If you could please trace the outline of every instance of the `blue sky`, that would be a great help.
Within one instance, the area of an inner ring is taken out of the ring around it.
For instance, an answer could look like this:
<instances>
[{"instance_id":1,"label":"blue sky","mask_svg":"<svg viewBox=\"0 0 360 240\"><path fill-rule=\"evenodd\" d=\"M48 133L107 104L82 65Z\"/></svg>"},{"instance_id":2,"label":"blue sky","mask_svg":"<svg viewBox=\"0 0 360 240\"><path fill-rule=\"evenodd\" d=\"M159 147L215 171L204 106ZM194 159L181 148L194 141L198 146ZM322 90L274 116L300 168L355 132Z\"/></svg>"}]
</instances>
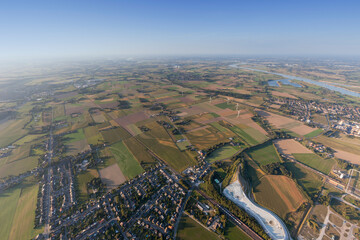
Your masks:
<instances>
[{"instance_id":1,"label":"blue sky","mask_svg":"<svg viewBox=\"0 0 360 240\"><path fill-rule=\"evenodd\" d=\"M272 0L262 1L241 1L211 0L201 1L149 0L145 1L131 0L79 0L13 1L1 0L0 5L0 59L63 57L115 56L128 55L190 55L205 54L308 55L360 55L360 4L355 1L295 1L291 0L283 1Z\"/></svg>"}]
</instances>

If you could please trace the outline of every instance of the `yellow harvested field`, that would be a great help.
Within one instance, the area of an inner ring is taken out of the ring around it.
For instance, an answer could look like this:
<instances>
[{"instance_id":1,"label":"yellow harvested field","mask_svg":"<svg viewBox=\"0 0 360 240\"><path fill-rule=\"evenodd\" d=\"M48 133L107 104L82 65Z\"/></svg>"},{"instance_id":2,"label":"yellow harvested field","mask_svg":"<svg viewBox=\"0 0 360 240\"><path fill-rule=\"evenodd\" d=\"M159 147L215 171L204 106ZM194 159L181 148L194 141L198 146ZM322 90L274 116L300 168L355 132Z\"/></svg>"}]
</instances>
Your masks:
<instances>
[{"instance_id":1,"label":"yellow harvested field","mask_svg":"<svg viewBox=\"0 0 360 240\"><path fill-rule=\"evenodd\" d=\"M274 143L280 153L284 154L303 153L311 153L313 152L298 142L293 139L282 139L280 140L275 140Z\"/></svg>"}]
</instances>

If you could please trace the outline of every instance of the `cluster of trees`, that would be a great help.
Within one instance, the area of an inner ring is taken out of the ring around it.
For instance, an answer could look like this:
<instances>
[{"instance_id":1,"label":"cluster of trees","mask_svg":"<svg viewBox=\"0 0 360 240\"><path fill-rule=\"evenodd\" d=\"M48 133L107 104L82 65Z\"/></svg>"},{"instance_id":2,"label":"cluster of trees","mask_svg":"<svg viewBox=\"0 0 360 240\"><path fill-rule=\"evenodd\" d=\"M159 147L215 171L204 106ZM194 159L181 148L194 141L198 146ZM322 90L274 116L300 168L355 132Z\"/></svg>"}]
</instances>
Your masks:
<instances>
[{"instance_id":1,"label":"cluster of trees","mask_svg":"<svg viewBox=\"0 0 360 240\"><path fill-rule=\"evenodd\" d=\"M94 198L98 197L103 193L106 186L101 180L101 178L94 178L89 182L87 184L87 189L89 193L90 191L90 196Z\"/></svg>"},{"instance_id":2,"label":"cluster of trees","mask_svg":"<svg viewBox=\"0 0 360 240\"><path fill-rule=\"evenodd\" d=\"M264 166L263 165L263 169L269 174L274 175L283 175L287 176L291 178L292 177L292 173L288 170L286 168L282 163L276 162L274 163L268 164Z\"/></svg>"},{"instance_id":3,"label":"cluster of trees","mask_svg":"<svg viewBox=\"0 0 360 240\"><path fill-rule=\"evenodd\" d=\"M131 108L131 103L129 101L123 100L119 100L118 103L119 101L119 106L118 104L119 109L127 109Z\"/></svg>"},{"instance_id":4,"label":"cluster of trees","mask_svg":"<svg viewBox=\"0 0 360 240\"><path fill-rule=\"evenodd\" d=\"M212 172L209 176L208 174L205 184L205 189L206 193L214 198L217 202L225 207L235 215L243 222L248 226L260 236L266 240L270 240L270 239L255 219L249 215L243 210L234 203L228 199L215 189L213 180L214 180L213 174Z\"/></svg>"},{"instance_id":5,"label":"cluster of trees","mask_svg":"<svg viewBox=\"0 0 360 240\"><path fill-rule=\"evenodd\" d=\"M139 100L141 103L145 103L149 102L149 100L145 98L139 98Z\"/></svg>"},{"instance_id":6,"label":"cluster of trees","mask_svg":"<svg viewBox=\"0 0 360 240\"><path fill-rule=\"evenodd\" d=\"M209 90L207 89L203 91L205 92L205 93L217 96L218 95L220 95L232 97L242 99L250 99L251 97L251 95L247 94L243 94L235 92L233 92L222 90Z\"/></svg>"}]
</instances>

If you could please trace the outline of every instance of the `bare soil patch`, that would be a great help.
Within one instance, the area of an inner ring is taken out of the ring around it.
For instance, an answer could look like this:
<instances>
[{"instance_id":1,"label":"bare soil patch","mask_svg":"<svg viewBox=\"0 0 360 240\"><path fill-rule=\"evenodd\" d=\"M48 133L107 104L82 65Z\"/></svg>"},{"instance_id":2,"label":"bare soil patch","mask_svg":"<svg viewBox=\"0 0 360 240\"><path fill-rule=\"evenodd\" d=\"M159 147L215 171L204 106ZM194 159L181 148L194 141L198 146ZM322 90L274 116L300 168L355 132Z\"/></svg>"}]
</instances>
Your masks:
<instances>
[{"instance_id":1,"label":"bare soil patch","mask_svg":"<svg viewBox=\"0 0 360 240\"><path fill-rule=\"evenodd\" d=\"M101 179L104 184L106 184L107 188L110 189L110 190L115 188L126 181L126 179L119 166L117 165L119 164L114 164L107 167L100 170L99 169L99 174Z\"/></svg>"}]
</instances>

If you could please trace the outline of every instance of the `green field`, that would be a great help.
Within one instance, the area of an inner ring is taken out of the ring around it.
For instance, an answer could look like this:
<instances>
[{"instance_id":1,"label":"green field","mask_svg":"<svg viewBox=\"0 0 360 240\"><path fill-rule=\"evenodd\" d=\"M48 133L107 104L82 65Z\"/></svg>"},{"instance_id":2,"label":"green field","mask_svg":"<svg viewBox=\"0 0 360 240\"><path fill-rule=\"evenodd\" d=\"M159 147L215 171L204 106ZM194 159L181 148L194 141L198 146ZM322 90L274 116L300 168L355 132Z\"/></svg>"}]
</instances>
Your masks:
<instances>
[{"instance_id":1,"label":"green field","mask_svg":"<svg viewBox=\"0 0 360 240\"><path fill-rule=\"evenodd\" d=\"M129 138L124 140L124 143L132 153L138 161L138 162L142 164L146 163L148 164L152 164L156 162L154 158L149 154L146 148L142 145L134 138Z\"/></svg>"},{"instance_id":2,"label":"green field","mask_svg":"<svg viewBox=\"0 0 360 240\"><path fill-rule=\"evenodd\" d=\"M240 148L238 147L236 147L228 145L226 146L224 146L214 151L210 156L206 158L206 162L207 161L211 163L215 161L216 161L232 157L236 152L240 150Z\"/></svg>"},{"instance_id":3,"label":"green field","mask_svg":"<svg viewBox=\"0 0 360 240\"><path fill-rule=\"evenodd\" d=\"M229 221L227 221L226 224L226 226L224 230L224 235L227 240L240 240L238 239L245 240L251 240L251 238L247 235L240 229L231 222Z\"/></svg>"},{"instance_id":4,"label":"green field","mask_svg":"<svg viewBox=\"0 0 360 240\"><path fill-rule=\"evenodd\" d=\"M169 142L165 143L168 145L162 144L157 140L153 138L150 138L142 134L138 136L140 140L141 141L149 148L159 156L165 161L172 167L176 170L180 172L186 169L187 167L192 166L197 162L189 156L186 152L181 152L173 143Z\"/></svg>"},{"instance_id":5,"label":"green field","mask_svg":"<svg viewBox=\"0 0 360 240\"><path fill-rule=\"evenodd\" d=\"M88 198L87 183L88 183L93 179L99 177L98 171L95 169L86 169L88 170L84 171L77 175L77 180L79 192L79 200L82 201L86 201Z\"/></svg>"},{"instance_id":6,"label":"green field","mask_svg":"<svg viewBox=\"0 0 360 240\"><path fill-rule=\"evenodd\" d=\"M184 214L181 219L180 222L178 229L177 236L176 240L190 240L194 239L199 240L215 240L219 239L216 234L204 228L199 224L188 216Z\"/></svg>"},{"instance_id":7,"label":"green field","mask_svg":"<svg viewBox=\"0 0 360 240\"><path fill-rule=\"evenodd\" d=\"M132 136L126 131L126 130L121 127L115 127L117 128L113 128L101 131L101 133L104 139L108 144L112 144L121 140L127 139L128 138Z\"/></svg>"},{"instance_id":8,"label":"green field","mask_svg":"<svg viewBox=\"0 0 360 240\"><path fill-rule=\"evenodd\" d=\"M131 124L127 126L131 131L137 135L142 133L142 132L135 124Z\"/></svg>"},{"instance_id":9,"label":"green field","mask_svg":"<svg viewBox=\"0 0 360 240\"><path fill-rule=\"evenodd\" d=\"M25 136L20 139L13 144L16 145L23 145L25 143L30 143L35 140L41 137L45 136L45 134L29 134Z\"/></svg>"},{"instance_id":10,"label":"green field","mask_svg":"<svg viewBox=\"0 0 360 240\"><path fill-rule=\"evenodd\" d=\"M110 147L110 149L120 168L124 175L129 178L132 178L140 174L144 171L140 164L139 163L131 153L123 142L119 142L114 144Z\"/></svg>"},{"instance_id":11,"label":"green field","mask_svg":"<svg viewBox=\"0 0 360 240\"><path fill-rule=\"evenodd\" d=\"M253 136L253 134L249 134L246 130L252 128L246 127L248 128L242 128L235 126L231 127L230 128L230 129L246 142L248 145L253 146L259 144L259 140L258 142ZM252 130L254 131L259 132L254 129Z\"/></svg>"},{"instance_id":12,"label":"green field","mask_svg":"<svg viewBox=\"0 0 360 240\"><path fill-rule=\"evenodd\" d=\"M20 184L1 193L0 194L0 223L0 233L1 239L30 239L36 236L38 232L34 227L34 222L36 205L38 189L38 185L31 181L26 184Z\"/></svg>"},{"instance_id":13,"label":"green field","mask_svg":"<svg viewBox=\"0 0 360 240\"><path fill-rule=\"evenodd\" d=\"M10 120L0 124L0 132L1 130L0 139L0 147L4 147L8 145L27 134L28 130L27 129L23 129L24 125L30 120L30 117L23 117L23 118L15 120Z\"/></svg>"},{"instance_id":14,"label":"green field","mask_svg":"<svg viewBox=\"0 0 360 240\"><path fill-rule=\"evenodd\" d=\"M236 109L236 104L224 102L223 103L217 104L215 106L222 109L226 109L227 108L235 111Z\"/></svg>"},{"instance_id":15,"label":"green field","mask_svg":"<svg viewBox=\"0 0 360 240\"><path fill-rule=\"evenodd\" d=\"M249 150L247 152L250 157L261 166L276 162L280 162L280 159L278 154L272 142L270 141L252 148Z\"/></svg>"},{"instance_id":16,"label":"green field","mask_svg":"<svg viewBox=\"0 0 360 240\"><path fill-rule=\"evenodd\" d=\"M38 184L28 185L23 187L21 191L20 197L17 203L17 206L13 221L12 227L10 233L9 240L26 239L31 239L44 230L42 229L34 229L35 212L37 201L37 196L39 188Z\"/></svg>"},{"instance_id":17,"label":"green field","mask_svg":"<svg viewBox=\"0 0 360 240\"><path fill-rule=\"evenodd\" d=\"M334 159L324 159L317 155L312 153L295 153L297 154L292 154L297 161L301 162L306 165L319 171L325 174L329 174L332 168L332 167L335 163Z\"/></svg>"},{"instance_id":18,"label":"green field","mask_svg":"<svg viewBox=\"0 0 360 240\"><path fill-rule=\"evenodd\" d=\"M0 159L0 178L7 177L11 175L16 176L27 171L29 171L37 167L39 157L37 156L30 156L29 158L30 145L26 144L14 150L12 154L8 157Z\"/></svg>"},{"instance_id":19,"label":"green field","mask_svg":"<svg viewBox=\"0 0 360 240\"><path fill-rule=\"evenodd\" d=\"M305 135L303 136L307 138L312 138L317 136L321 134L324 130L322 129L319 129L315 130L312 132Z\"/></svg>"},{"instance_id":20,"label":"green field","mask_svg":"<svg viewBox=\"0 0 360 240\"><path fill-rule=\"evenodd\" d=\"M73 133L68 134L64 136L64 140L65 140L64 142L65 144L69 144L75 142L85 139L84 129L83 131L83 129L79 129L77 130Z\"/></svg>"},{"instance_id":21,"label":"green field","mask_svg":"<svg viewBox=\"0 0 360 240\"><path fill-rule=\"evenodd\" d=\"M103 142L104 140L102 136L99 132L97 128L94 126L90 126L85 128L84 129L84 133L86 137L88 144L90 144L95 145Z\"/></svg>"},{"instance_id":22,"label":"green field","mask_svg":"<svg viewBox=\"0 0 360 240\"><path fill-rule=\"evenodd\" d=\"M312 197L319 191L322 185L322 180L320 176L309 170L303 167L299 164L294 162L287 162L286 161L285 166L288 170L292 172L293 178L295 178L300 186L301 186L308 195Z\"/></svg>"},{"instance_id":23,"label":"green field","mask_svg":"<svg viewBox=\"0 0 360 240\"><path fill-rule=\"evenodd\" d=\"M228 130L228 129L224 127L218 122L213 122L209 124L214 127L220 131L223 132L227 132Z\"/></svg>"},{"instance_id":24,"label":"green field","mask_svg":"<svg viewBox=\"0 0 360 240\"><path fill-rule=\"evenodd\" d=\"M1 221L0 228L0 233L1 239L8 239L9 237L12 226L13 221L21 191L21 186L19 185L15 187L5 191L0 194L0 223Z\"/></svg>"}]
</instances>

